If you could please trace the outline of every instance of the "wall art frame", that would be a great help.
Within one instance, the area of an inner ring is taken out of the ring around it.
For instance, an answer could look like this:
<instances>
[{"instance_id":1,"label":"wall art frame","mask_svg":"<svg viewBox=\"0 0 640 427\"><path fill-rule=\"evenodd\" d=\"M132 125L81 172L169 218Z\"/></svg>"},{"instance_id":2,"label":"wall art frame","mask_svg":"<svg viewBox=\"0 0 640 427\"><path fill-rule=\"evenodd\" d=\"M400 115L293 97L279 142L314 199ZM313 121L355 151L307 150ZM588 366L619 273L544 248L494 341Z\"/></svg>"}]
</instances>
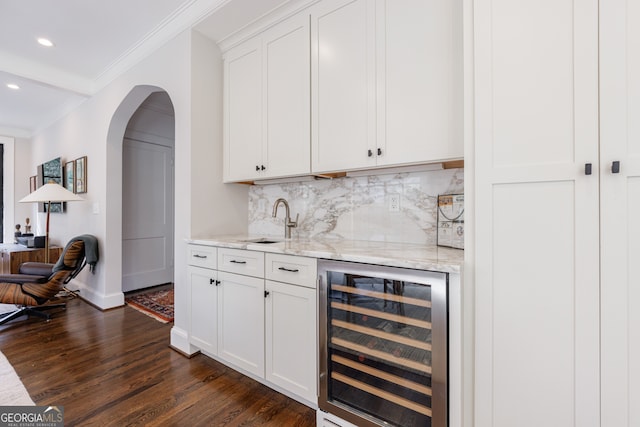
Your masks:
<instances>
[{"instance_id":1,"label":"wall art frame","mask_svg":"<svg viewBox=\"0 0 640 427\"><path fill-rule=\"evenodd\" d=\"M73 160L65 163L64 170L64 187L71 192L75 193L75 161Z\"/></svg>"},{"instance_id":2,"label":"wall art frame","mask_svg":"<svg viewBox=\"0 0 640 427\"><path fill-rule=\"evenodd\" d=\"M29 180L29 192L32 193L37 190L37 175L33 175L35 176L31 176Z\"/></svg>"},{"instance_id":3,"label":"wall art frame","mask_svg":"<svg viewBox=\"0 0 640 427\"><path fill-rule=\"evenodd\" d=\"M87 156L83 156L75 160L75 192L79 194L87 192Z\"/></svg>"},{"instance_id":4,"label":"wall art frame","mask_svg":"<svg viewBox=\"0 0 640 427\"><path fill-rule=\"evenodd\" d=\"M60 185L64 185L63 180L63 171L61 158L57 157L38 166L37 183L38 188L50 182L54 182ZM51 213L61 213L65 212L66 202L51 202L50 206L51 208ZM38 212L47 212L47 203L38 203Z\"/></svg>"}]
</instances>

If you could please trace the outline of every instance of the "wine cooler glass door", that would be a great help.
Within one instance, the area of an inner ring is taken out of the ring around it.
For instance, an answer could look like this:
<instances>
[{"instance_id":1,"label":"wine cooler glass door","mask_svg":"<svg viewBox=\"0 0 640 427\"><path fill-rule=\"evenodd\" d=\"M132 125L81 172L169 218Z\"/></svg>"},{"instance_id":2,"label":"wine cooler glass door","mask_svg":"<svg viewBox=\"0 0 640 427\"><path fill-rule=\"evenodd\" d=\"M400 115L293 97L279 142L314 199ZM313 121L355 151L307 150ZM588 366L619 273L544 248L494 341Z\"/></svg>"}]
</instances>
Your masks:
<instances>
[{"instance_id":1,"label":"wine cooler glass door","mask_svg":"<svg viewBox=\"0 0 640 427\"><path fill-rule=\"evenodd\" d=\"M326 262L321 274L321 315L327 319L321 319L321 392L320 407L358 425L429 426L447 426L447 351L446 274L348 263Z\"/></svg>"}]
</instances>

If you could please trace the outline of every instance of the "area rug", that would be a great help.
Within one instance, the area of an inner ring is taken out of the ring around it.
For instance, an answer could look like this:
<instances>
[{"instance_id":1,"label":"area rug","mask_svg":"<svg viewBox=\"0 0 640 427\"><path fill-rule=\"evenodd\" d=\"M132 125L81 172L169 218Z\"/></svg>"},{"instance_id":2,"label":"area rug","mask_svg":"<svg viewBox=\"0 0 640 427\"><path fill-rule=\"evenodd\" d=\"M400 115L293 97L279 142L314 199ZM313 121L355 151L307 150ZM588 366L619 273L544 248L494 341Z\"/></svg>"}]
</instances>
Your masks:
<instances>
[{"instance_id":1,"label":"area rug","mask_svg":"<svg viewBox=\"0 0 640 427\"><path fill-rule=\"evenodd\" d=\"M4 355L0 351L0 384L2 385L0 388L0 406L31 406L35 405L14 369Z\"/></svg>"},{"instance_id":2,"label":"area rug","mask_svg":"<svg viewBox=\"0 0 640 427\"><path fill-rule=\"evenodd\" d=\"M174 321L174 292L172 288L167 290L154 290L125 297L126 304L139 311L164 323L168 323Z\"/></svg>"}]
</instances>

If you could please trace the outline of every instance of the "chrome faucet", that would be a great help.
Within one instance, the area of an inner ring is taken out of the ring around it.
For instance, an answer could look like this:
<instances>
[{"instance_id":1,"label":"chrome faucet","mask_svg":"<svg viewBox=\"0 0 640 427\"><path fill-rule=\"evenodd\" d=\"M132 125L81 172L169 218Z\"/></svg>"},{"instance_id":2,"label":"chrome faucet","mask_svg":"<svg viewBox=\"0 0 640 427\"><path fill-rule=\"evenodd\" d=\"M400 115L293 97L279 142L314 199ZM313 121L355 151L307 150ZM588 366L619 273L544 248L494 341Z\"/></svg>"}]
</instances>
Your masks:
<instances>
[{"instance_id":1,"label":"chrome faucet","mask_svg":"<svg viewBox=\"0 0 640 427\"><path fill-rule=\"evenodd\" d=\"M285 238L291 238L291 228L297 227L298 223L299 214L296 215L296 221L291 221L290 215L290 211L288 203L284 198L278 198L275 202L273 208L273 212L272 216L275 218L277 214L278 207L280 203L283 203L285 207L285 218L284 222L285 232Z\"/></svg>"}]
</instances>

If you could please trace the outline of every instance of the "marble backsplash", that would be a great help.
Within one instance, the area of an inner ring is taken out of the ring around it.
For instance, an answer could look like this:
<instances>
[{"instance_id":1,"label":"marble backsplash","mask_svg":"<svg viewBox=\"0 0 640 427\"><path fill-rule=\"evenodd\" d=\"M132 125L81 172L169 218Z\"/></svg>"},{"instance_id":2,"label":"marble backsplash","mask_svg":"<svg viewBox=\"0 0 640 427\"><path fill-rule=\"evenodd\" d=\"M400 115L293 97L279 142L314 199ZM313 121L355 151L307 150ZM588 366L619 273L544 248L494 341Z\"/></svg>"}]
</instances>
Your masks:
<instances>
[{"instance_id":1,"label":"marble backsplash","mask_svg":"<svg viewBox=\"0 0 640 427\"><path fill-rule=\"evenodd\" d=\"M291 230L293 238L311 238L363 240L425 244L436 244L437 222L437 195L442 194L456 194L464 192L463 169L443 170L351 177L280 184L254 185L249 192L249 235L284 236L284 206L280 205L276 219L272 215L274 202L281 197L286 199L290 206L292 220L299 214L298 227ZM399 199L399 209L393 212L390 208L392 198Z\"/></svg>"}]
</instances>

